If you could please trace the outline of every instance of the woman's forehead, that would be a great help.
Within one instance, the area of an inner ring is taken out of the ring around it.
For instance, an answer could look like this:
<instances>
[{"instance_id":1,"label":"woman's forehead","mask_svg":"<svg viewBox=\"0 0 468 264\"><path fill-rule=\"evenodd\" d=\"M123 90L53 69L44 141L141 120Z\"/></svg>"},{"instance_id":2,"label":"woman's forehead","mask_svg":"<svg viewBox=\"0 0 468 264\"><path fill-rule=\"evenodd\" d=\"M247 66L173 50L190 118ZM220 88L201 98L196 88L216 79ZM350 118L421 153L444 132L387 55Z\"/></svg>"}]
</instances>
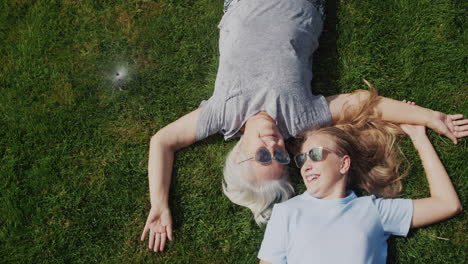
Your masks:
<instances>
[{"instance_id":1,"label":"woman's forehead","mask_svg":"<svg viewBox=\"0 0 468 264\"><path fill-rule=\"evenodd\" d=\"M307 136L307 138L302 145L301 150L301 152L306 151L313 147L318 147L320 146L325 147L330 149L334 149L335 145L334 138L331 136L321 133L312 133Z\"/></svg>"}]
</instances>

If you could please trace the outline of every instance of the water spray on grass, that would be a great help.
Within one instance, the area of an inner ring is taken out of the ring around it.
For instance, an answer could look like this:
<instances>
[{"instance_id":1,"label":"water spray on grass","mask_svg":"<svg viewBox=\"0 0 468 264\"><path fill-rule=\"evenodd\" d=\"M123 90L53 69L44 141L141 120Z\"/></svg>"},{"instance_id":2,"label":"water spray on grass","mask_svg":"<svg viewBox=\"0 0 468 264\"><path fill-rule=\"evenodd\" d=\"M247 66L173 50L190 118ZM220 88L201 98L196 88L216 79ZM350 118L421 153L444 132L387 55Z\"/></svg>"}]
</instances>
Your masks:
<instances>
[{"instance_id":1,"label":"water spray on grass","mask_svg":"<svg viewBox=\"0 0 468 264\"><path fill-rule=\"evenodd\" d=\"M106 73L106 79L109 80L113 88L120 91L126 89L128 85L132 80L132 78L134 74L134 65L131 64L127 62L119 62L114 64L114 65L110 71Z\"/></svg>"}]
</instances>

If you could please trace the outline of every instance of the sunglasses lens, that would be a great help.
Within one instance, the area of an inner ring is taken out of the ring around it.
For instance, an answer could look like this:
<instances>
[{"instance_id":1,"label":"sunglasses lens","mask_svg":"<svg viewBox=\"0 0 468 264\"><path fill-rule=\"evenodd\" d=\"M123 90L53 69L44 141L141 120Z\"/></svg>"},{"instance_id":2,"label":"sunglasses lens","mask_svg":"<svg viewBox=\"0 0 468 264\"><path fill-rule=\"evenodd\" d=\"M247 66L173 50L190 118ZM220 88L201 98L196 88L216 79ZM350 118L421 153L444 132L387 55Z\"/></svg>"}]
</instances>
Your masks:
<instances>
[{"instance_id":1,"label":"sunglasses lens","mask_svg":"<svg viewBox=\"0 0 468 264\"><path fill-rule=\"evenodd\" d=\"M295 159L296 166L299 168L300 168L304 165L305 161L305 157L307 157L303 154L300 154L296 155L294 159Z\"/></svg>"},{"instance_id":2,"label":"sunglasses lens","mask_svg":"<svg viewBox=\"0 0 468 264\"><path fill-rule=\"evenodd\" d=\"M289 164L290 160L290 158L288 153L285 148L280 148L276 150L275 150L274 154L275 158L275 160L279 162L281 164L286 165L284 164Z\"/></svg>"},{"instance_id":3,"label":"sunglasses lens","mask_svg":"<svg viewBox=\"0 0 468 264\"><path fill-rule=\"evenodd\" d=\"M310 158L314 161L321 161L323 158L323 149L322 147L318 147L310 150L309 153L308 152Z\"/></svg>"},{"instance_id":4,"label":"sunglasses lens","mask_svg":"<svg viewBox=\"0 0 468 264\"><path fill-rule=\"evenodd\" d=\"M258 149L255 156L255 160L258 162L263 163L267 163L271 162L271 155L267 148L262 147Z\"/></svg>"}]
</instances>

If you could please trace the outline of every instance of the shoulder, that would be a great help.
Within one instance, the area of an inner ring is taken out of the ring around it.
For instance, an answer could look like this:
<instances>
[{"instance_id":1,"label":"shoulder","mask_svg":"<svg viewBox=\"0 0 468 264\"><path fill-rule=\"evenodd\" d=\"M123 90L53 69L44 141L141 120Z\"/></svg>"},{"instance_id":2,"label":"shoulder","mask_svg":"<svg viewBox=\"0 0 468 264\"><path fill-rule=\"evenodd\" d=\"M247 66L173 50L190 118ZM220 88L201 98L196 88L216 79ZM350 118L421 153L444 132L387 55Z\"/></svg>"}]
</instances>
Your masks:
<instances>
[{"instance_id":1,"label":"shoulder","mask_svg":"<svg viewBox=\"0 0 468 264\"><path fill-rule=\"evenodd\" d=\"M372 195L371 197L372 202L379 214L381 223L385 232L389 234L397 235L402 236L406 236L410 228L413 211L413 203L411 199L391 198L378 198Z\"/></svg>"},{"instance_id":2,"label":"shoulder","mask_svg":"<svg viewBox=\"0 0 468 264\"><path fill-rule=\"evenodd\" d=\"M209 100L203 101L202 102L199 107L199 115L197 119L196 132L196 139L200 140L205 138L220 131L222 123L221 112L217 102L217 99L212 96Z\"/></svg>"},{"instance_id":3,"label":"shoulder","mask_svg":"<svg viewBox=\"0 0 468 264\"><path fill-rule=\"evenodd\" d=\"M368 196L369 198L372 202L375 207L380 211L384 210L388 208L401 207L406 207L411 204L412 204L412 200L410 199L396 198L378 198L374 195L370 196Z\"/></svg>"}]
</instances>

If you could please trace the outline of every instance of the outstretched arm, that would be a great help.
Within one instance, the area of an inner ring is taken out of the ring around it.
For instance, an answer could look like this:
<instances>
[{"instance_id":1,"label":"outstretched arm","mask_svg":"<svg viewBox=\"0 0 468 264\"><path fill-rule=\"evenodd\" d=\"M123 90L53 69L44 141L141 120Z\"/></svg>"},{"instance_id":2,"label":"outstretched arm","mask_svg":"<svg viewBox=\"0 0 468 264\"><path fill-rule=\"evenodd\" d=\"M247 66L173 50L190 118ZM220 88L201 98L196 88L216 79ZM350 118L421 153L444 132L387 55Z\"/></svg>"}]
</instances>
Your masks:
<instances>
[{"instance_id":1,"label":"outstretched arm","mask_svg":"<svg viewBox=\"0 0 468 264\"><path fill-rule=\"evenodd\" d=\"M384 121L400 124L409 124L422 125L432 129L438 133L447 136L453 143L457 144L457 138L468 136L468 119L462 119L464 115L447 115L443 113L415 105L408 104L388 98L381 97L375 109ZM349 94L343 94L332 96L326 98L335 124L341 119L346 111L350 111L357 110L360 105L369 97L370 92L366 91L361 91Z\"/></svg>"},{"instance_id":2,"label":"outstretched arm","mask_svg":"<svg viewBox=\"0 0 468 264\"><path fill-rule=\"evenodd\" d=\"M456 192L448 175L436 152L433 147L426 134L424 126L410 125L400 125L404 131L411 139L418 152L424 168L429 185L430 191L430 197L422 199L413 200L413 205L414 209L411 227L414 228L425 226L450 218L461 211L462 207Z\"/></svg>"},{"instance_id":3,"label":"outstretched arm","mask_svg":"<svg viewBox=\"0 0 468 264\"><path fill-rule=\"evenodd\" d=\"M172 220L168 200L174 156L174 152L182 148L193 144L196 140L196 127L200 110L201 109L197 109L163 128L156 133L151 139L150 146L148 168L148 173L150 194L151 208L141 238L143 242L149 232L149 248L154 250L155 252L164 250L166 239L172 240Z\"/></svg>"}]
</instances>

